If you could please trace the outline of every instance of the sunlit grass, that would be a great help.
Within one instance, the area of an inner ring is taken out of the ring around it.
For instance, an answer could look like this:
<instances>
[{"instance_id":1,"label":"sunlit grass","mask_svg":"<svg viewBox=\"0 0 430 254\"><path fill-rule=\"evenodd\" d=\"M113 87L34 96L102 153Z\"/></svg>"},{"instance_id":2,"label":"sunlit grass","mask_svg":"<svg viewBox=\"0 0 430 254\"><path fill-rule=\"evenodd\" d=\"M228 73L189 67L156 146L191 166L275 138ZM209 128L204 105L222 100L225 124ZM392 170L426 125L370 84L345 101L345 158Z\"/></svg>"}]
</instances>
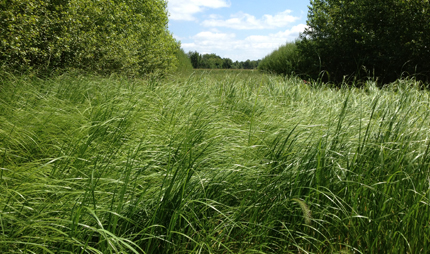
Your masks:
<instances>
[{"instance_id":1,"label":"sunlit grass","mask_svg":"<svg viewBox=\"0 0 430 254\"><path fill-rule=\"evenodd\" d=\"M329 86L311 86L298 79L263 75L253 72L198 71L187 77L139 80L67 75L48 80L2 74L0 89L0 252L5 253L343 253L428 253L430 234L429 117L430 95L411 80L401 80L379 91L372 82L361 89L348 88L334 89Z\"/></svg>"}]
</instances>

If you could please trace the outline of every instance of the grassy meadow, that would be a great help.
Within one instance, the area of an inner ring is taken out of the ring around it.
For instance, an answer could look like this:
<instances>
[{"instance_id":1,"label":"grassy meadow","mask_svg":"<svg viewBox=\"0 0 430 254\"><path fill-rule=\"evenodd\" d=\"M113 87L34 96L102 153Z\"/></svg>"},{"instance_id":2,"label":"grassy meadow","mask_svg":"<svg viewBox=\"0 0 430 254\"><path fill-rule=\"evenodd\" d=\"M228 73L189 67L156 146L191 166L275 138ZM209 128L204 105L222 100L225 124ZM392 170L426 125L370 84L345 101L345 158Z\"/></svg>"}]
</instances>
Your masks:
<instances>
[{"instance_id":1,"label":"grassy meadow","mask_svg":"<svg viewBox=\"0 0 430 254\"><path fill-rule=\"evenodd\" d=\"M381 89L370 81L360 88L333 88L328 85L305 84L301 79L267 75L254 71L209 71L199 70L190 75L169 76L165 78L129 79L118 76L107 78L69 74L42 80L34 77L0 74L0 253L314 253L430 253L430 116L430 93L413 80L399 80Z\"/></svg>"}]
</instances>

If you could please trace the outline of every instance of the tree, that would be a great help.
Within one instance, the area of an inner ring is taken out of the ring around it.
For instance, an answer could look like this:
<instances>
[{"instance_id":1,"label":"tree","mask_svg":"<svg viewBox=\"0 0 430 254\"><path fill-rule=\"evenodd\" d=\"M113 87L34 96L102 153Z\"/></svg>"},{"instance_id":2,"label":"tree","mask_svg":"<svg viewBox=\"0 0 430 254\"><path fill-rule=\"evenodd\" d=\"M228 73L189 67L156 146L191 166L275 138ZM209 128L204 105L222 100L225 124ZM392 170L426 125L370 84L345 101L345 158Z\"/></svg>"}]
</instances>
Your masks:
<instances>
[{"instance_id":1,"label":"tree","mask_svg":"<svg viewBox=\"0 0 430 254\"><path fill-rule=\"evenodd\" d=\"M176 71L176 72L183 73L191 72L193 70L193 66L188 56L184 51L182 48L178 48L177 52L175 53L176 59L177 57L178 65Z\"/></svg>"},{"instance_id":2,"label":"tree","mask_svg":"<svg viewBox=\"0 0 430 254\"><path fill-rule=\"evenodd\" d=\"M189 59L190 58L193 68L201 68L202 66L202 57L197 51L191 52L191 50L188 54Z\"/></svg>"},{"instance_id":3,"label":"tree","mask_svg":"<svg viewBox=\"0 0 430 254\"><path fill-rule=\"evenodd\" d=\"M189 51L187 55L188 55L193 66L193 68L222 69L220 68L227 69L232 69L230 68L239 69L253 69L257 67L261 60L252 61L248 59L248 60L244 62L240 62L236 61L234 62L229 58L222 58L214 53L201 55L196 51Z\"/></svg>"},{"instance_id":4,"label":"tree","mask_svg":"<svg viewBox=\"0 0 430 254\"><path fill-rule=\"evenodd\" d=\"M243 68L246 69L252 69L252 65L250 60L248 58L243 64Z\"/></svg>"},{"instance_id":5,"label":"tree","mask_svg":"<svg viewBox=\"0 0 430 254\"><path fill-rule=\"evenodd\" d=\"M118 72L130 74L143 74L156 71L166 71L173 68L176 62L174 54L178 48L178 44L167 29L168 19L166 9L168 4L163 0L66 0L5 0L0 2L0 60L2 64L10 69L54 70L68 68L77 68L99 73L107 73Z\"/></svg>"},{"instance_id":6,"label":"tree","mask_svg":"<svg viewBox=\"0 0 430 254\"><path fill-rule=\"evenodd\" d=\"M294 42L290 42L285 44L281 46L265 57L260 61L258 61L258 69L262 71L279 74L288 75L294 74L299 75L301 74L300 66L301 64L301 55L298 51L297 46L298 41Z\"/></svg>"},{"instance_id":7,"label":"tree","mask_svg":"<svg viewBox=\"0 0 430 254\"><path fill-rule=\"evenodd\" d=\"M232 68L233 62L232 60L228 58L224 58L223 61L222 68L227 69L228 69Z\"/></svg>"},{"instance_id":8,"label":"tree","mask_svg":"<svg viewBox=\"0 0 430 254\"><path fill-rule=\"evenodd\" d=\"M414 74L418 73L428 76L430 71L430 62L425 59L430 59L430 6L428 0L382 0L378 1L368 0L345 1L337 0L312 0L308 15L307 28L301 37L301 41L298 45L299 50L306 60L305 66L309 66L308 74L315 77L323 71L327 73L333 81L341 82L346 75L352 75L358 78L366 78L370 75L374 75L384 82L392 81L405 73Z\"/></svg>"},{"instance_id":9,"label":"tree","mask_svg":"<svg viewBox=\"0 0 430 254\"><path fill-rule=\"evenodd\" d=\"M235 61L232 66L232 68L237 69L241 69L242 68L241 63L242 62Z\"/></svg>"},{"instance_id":10,"label":"tree","mask_svg":"<svg viewBox=\"0 0 430 254\"><path fill-rule=\"evenodd\" d=\"M211 53L213 54L204 54L202 57L202 66L203 68L214 69L218 69L222 68L223 62L222 58L220 56L216 56L218 55Z\"/></svg>"}]
</instances>

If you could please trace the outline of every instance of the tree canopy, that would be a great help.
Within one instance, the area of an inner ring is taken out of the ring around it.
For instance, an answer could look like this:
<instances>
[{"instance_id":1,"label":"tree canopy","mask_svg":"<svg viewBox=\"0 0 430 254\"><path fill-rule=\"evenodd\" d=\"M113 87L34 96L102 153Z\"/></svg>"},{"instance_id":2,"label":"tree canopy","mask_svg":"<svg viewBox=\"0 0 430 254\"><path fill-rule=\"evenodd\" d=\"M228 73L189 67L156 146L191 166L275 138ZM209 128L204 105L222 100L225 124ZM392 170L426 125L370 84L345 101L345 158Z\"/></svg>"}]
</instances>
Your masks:
<instances>
[{"instance_id":1,"label":"tree canopy","mask_svg":"<svg viewBox=\"0 0 430 254\"><path fill-rule=\"evenodd\" d=\"M308 15L307 28L301 37L301 41L298 45L299 51L306 59L307 73L311 76L317 76L324 71L333 81L341 81L346 76L351 75L358 78L372 76L387 83L404 75L415 75L421 79L428 79L430 72L430 24L430 6L428 0L381 0L377 1L371 0L312 0Z\"/></svg>"},{"instance_id":2,"label":"tree canopy","mask_svg":"<svg viewBox=\"0 0 430 254\"><path fill-rule=\"evenodd\" d=\"M259 64L260 60L252 60L240 61L242 62L237 61L233 62L230 58L223 58L213 53L209 54L203 54L203 55L196 51L189 51L188 55L194 68L213 69L253 69L257 68L258 64Z\"/></svg>"},{"instance_id":3,"label":"tree canopy","mask_svg":"<svg viewBox=\"0 0 430 254\"><path fill-rule=\"evenodd\" d=\"M167 29L168 19L166 9L167 5L164 0L19 0L2 0L0 4L0 60L3 66L12 69L24 69L53 70L67 68L77 68L102 73L120 72L130 74L142 74L159 70L167 70L174 67L175 59L174 54L178 48L178 44Z\"/></svg>"}]
</instances>

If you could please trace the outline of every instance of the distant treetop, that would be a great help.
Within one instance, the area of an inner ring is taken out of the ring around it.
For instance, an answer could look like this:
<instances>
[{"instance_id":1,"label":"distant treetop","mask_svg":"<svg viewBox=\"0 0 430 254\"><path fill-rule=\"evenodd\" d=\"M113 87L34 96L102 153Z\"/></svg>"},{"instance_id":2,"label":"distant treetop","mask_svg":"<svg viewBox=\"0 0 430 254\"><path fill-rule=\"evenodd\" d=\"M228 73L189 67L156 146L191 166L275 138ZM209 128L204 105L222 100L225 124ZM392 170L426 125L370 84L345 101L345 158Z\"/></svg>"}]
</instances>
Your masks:
<instances>
[{"instance_id":1,"label":"distant treetop","mask_svg":"<svg viewBox=\"0 0 430 254\"><path fill-rule=\"evenodd\" d=\"M194 68L213 69L254 69L258 67L260 60L251 61L249 59L245 61L241 62L237 61L233 62L230 58L222 58L214 53L210 54L201 54L196 51L189 51L188 55Z\"/></svg>"}]
</instances>

